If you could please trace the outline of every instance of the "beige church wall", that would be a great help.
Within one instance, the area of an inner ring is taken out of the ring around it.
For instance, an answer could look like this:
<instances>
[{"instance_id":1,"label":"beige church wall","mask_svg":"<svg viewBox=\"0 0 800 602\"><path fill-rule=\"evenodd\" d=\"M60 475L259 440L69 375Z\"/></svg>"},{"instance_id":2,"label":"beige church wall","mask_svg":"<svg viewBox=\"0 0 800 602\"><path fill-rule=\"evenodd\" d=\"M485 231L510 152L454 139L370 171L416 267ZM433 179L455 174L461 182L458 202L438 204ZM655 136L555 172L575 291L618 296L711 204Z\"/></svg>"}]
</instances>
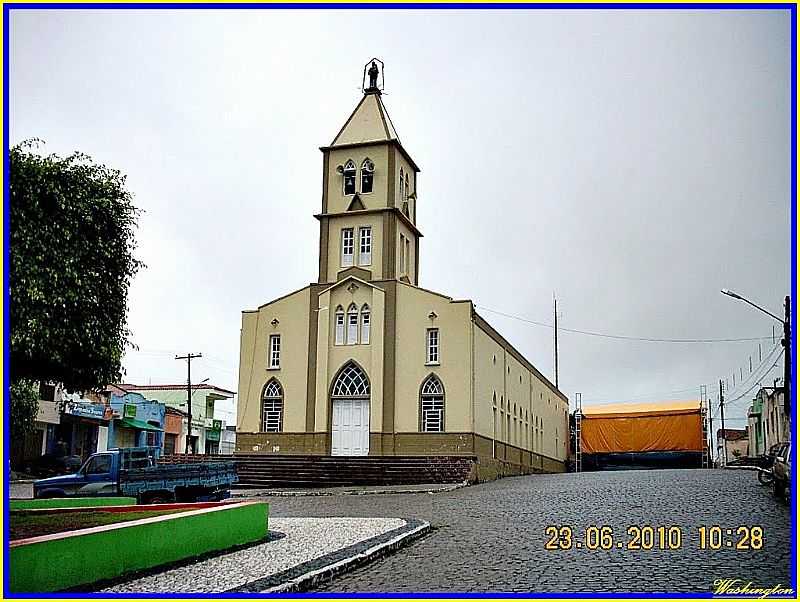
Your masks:
<instances>
[{"instance_id":1,"label":"beige church wall","mask_svg":"<svg viewBox=\"0 0 800 602\"><path fill-rule=\"evenodd\" d=\"M472 432L470 367L471 353L470 328L470 302L452 302L449 298L401 283L397 288L396 367L395 390L395 429L397 433L419 432L419 397L421 384L429 374L434 373L441 379L445 390L445 432ZM440 365L426 365L426 332L428 328L438 328L440 336ZM438 315L433 320L428 317L432 311Z\"/></svg>"},{"instance_id":2,"label":"beige church wall","mask_svg":"<svg viewBox=\"0 0 800 602\"><path fill-rule=\"evenodd\" d=\"M284 407L283 428L284 432L304 432L305 428L307 386L309 319L309 300L310 289L307 287L261 307L256 312L243 312L240 359L240 372L238 406L239 429L245 432L257 432L261 430L260 413L262 391L267 382L274 377L280 382L284 395ZM279 334L281 338L280 369L268 369L268 343L270 334ZM272 325L272 320L277 320L278 324Z\"/></svg>"},{"instance_id":3,"label":"beige church wall","mask_svg":"<svg viewBox=\"0 0 800 602\"><path fill-rule=\"evenodd\" d=\"M566 404L540 377L519 361L509 350L510 345L501 343L476 323L474 327L475 373L475 433L491 439L494 435L492 395L496 391L497 401L497 440L512 448L517 448L522 452L527 451L557 460L566 459L564 433L568 426L563 414ZM500 425L501 415L506 420L505 412L501 413L501 398L511 403L511 430ZM536 438L535 415L542 419L542 435ZM513 403L517 403L517 428L514 429ZM526 436L524 414L525 408L529 412ZM555 428L559 428L559 443L556 447ZM520 423L520 408L524 412Z\"/></svg>"},{"instance_id":4,"label":"beige church wall","mask_svg":"<svg viewBox=\"0 0 800 602\"><path fill-rule=\"evenodd\" d=\"M397 239L395 248L397 273L398 277L407 276L411 284L416 285L416 274L415 266L416 256L415 237L410 230L399 218L397 221ZM407 270L405 273L401 272L401 239L400 237L401 233L406 240L409 240L409 256L407 260Z\"/></svg>"},{"instance_id":5,"label":"beige church wall","mask_svg":"<svg viewBox=\"0 0 800 602\"><path fill-rule=\"evenodd\" d=\"M567 408L567 403L555 395L546 386L539 386L534 392L534 412L541 420L543 435L541 439L540 452L546 456L562 460L566 458L566 445L568 429L568 420L564 413Z\"/></svg>"},{"instance_id":6,"label":"beige church wall","mask_svg":"<svg viewBox=\"0 0 800 602\"><path fill-rule=\"evenodd\" d=\"M505 366L503 349L481 329L473 324L474 364L474 392L475 432L490 439L494 439L493 403L493 394L496 394L497 410L497 439L500 439L499 417L500 397L505 396L504 389L504 376Z\"/></svg>"},{"instance_id":7,"label":"beige church wall","mask_svg":"<svg viewBox=\"0 0 800 602\"><path fill-rule=\"evenodd\" d=\"M326 432L330 431L330 393L334 380L343 366L352 359L366 372L370 382L370 431L379 431L383 418L382 398L383 384L383 358L384 354L383 327L385 312L385 295L382 290L366 283L352 280L344 280L321 295L318 329L317 360L317 380L315 406L315 432ZM369 305L371 314L370 339L369 344L335 345L335 323L334 316L337 306L341 305L346 312L351 303L355 303L360 310L365 303Z\"/></svg>"},{"instance_id":8,"label":"beige church wall","mask_svg":"<svg viewBox=\"0 0 800 602\"><path fill-rule=\"evenodd\" d=\"M360 146L342 149L332 149L328 151L329 155L327 174L328 197L327 213L346 212L352 200L352 195L344 196L343 183L343 175L337 172L337 166L344 166L348 159L352 159L356 166L357 183L356 190L366 209L376 209L386 207L388 181L389 159L389 146L385 144ZM373 184L373 193L360 193L361 185L360 174L361 164L368 157L375 165L375 170Z\"/></svg>"},{"instance_id":9,"label":"beige church wall","mask_svg":"<svg viewBox=\"0 0 800 602\"><path fill-rule=\"evenodd\" d=\"M382 264L383 256L383 219L381 214L370 214L351 212L330 219L330 229L328 249L328 262L327 281L332 283L337 281L338 273L353 266L341 266L341 238L343 228L354 228L355 244L354 266L371 272L373 280L383 278ZM359 252L358 227L372 227L372 248L370 265L359 265Z\"/></svg>"},{"instance_id":10,"label":"beige church wall","mask_svg":"<svg viewBox=\"0 0 800 602\"><path fill-rule=\"evenodd\" d=\"M395 186L395 191L396 207L401 210L403 200L400 196L400 170L402 169L404 176L408 173L409 181L409 187L413 193L415 189L415 171L402 152L398 149L395 154L395 169L396 173ZM413 201L409 200L410 215L414 217L413 208Z\"/></svg>"},{"instance_id":11,"label":"beige church wall","mask_svg":"<svg viewBox=\"0 0 800 602\"><path fill-rule=\"evenodd\" d=\"M250 366L254 364L255 343L258 315L258 311L244 311L242 315L242 324L240 332L240 343L239 372L237 406L237 432L258 430L257 424L258 420L259 404L251 401L252 386L250 384L252 372Z\"/></svg>"}]
</instances>

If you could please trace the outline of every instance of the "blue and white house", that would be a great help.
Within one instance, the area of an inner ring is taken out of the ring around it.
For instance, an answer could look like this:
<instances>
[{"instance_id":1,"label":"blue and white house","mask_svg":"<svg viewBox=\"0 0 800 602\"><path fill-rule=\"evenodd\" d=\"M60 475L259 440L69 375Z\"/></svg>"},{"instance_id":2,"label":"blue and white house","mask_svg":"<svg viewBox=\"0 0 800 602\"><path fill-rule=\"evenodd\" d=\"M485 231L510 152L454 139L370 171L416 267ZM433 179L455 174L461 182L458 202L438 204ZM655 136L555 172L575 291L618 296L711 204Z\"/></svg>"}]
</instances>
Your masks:
<instances>
[{"instance_id":1,"label":"blue and white house","mask_svg":"<svg viewBox=\"0 0 800 602\"><path fill-rule=\"evenodd\" d=\"M123 395L112 394L110 404L112 411L112 419L109 423L108 449L129 447L150 446L163 447L166 406L158 401L146 399L141 393L129 392Z\"/></svg>"}]
</instances>

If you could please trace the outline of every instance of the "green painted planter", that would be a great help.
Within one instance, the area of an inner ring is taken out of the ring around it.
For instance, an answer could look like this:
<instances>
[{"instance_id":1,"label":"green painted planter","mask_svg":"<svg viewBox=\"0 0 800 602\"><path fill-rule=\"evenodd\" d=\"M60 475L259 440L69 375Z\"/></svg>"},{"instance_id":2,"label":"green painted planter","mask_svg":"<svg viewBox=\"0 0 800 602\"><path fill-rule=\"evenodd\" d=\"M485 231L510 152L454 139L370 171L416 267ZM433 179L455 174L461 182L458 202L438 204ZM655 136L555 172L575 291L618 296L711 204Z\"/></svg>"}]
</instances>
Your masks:
<instances>
[{"instance_id":1,"label":"green painted planter","mask_svg":"<svg viewBox=\"0 0 800 602\"><path fill-rule=\"evenodd\" d=\"M56 591L119 577L125 574L264 539L268 532L268 504L264 502L241 502L134 521L10 542L10 590L15 593Z\"/></svg>"},{"instance_id":2,"label":"green painted planter","mask_svg":"<svg viewBox=\"0 0 800 602\"><path fill-rule=\"evenodd\" d=\"M40 509L63 508L134 505L137 503L136 498L128 497L75 497L71 498L28 499L11 499L9 507L10 510L31 510Z\"/></svg>"}]
</instances>

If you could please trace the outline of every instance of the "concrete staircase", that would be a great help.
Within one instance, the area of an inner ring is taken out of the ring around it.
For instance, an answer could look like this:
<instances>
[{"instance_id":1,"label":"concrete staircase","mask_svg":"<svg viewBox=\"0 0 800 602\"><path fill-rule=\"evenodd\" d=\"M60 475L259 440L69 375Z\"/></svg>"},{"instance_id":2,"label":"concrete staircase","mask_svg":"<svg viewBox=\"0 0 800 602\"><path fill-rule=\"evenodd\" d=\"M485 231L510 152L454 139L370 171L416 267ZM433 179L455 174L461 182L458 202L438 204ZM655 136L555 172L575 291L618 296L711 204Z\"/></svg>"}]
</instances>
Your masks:
<instances>
[{"instance_id":1,"label":"concrete staircase","mask_svg":"<svg viewBox=\"0 0 800 602\"><path fill-rule=\"evenodd\" d=\"M243 454L210 456L196 455L186 456L179 454L160 458L161 463L235 461L239 478L239 487L263 488L285 487L289 488L350 486L355 485L398 485L456 483L473 479L476 458L472 456L369 456L359 457Z\"/></svg>"}]
</instances>

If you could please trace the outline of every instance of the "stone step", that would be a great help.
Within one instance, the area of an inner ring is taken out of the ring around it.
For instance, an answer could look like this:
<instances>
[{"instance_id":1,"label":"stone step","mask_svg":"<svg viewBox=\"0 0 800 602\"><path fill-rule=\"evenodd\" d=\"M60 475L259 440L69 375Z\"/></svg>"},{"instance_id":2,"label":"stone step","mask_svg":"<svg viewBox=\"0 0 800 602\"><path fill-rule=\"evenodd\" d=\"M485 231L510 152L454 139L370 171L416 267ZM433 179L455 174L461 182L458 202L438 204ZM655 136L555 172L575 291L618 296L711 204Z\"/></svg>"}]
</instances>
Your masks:
<instances>
[{"instance_id":1,"label":"stone step","mask_svg":"<svg viewBox=\"0 0 800 602\"><path fill-rule=\"evenodd\" d=\"M302 487L368 485L394 485L462 482L470 477L476 458L469 456L367 456L353 457L331 456L306 456L247 454L221 456L191 456L175 455L162 458L161 463L235 461L240 481L238 485L244 487Z\"/></svg>"}]
</instances>

